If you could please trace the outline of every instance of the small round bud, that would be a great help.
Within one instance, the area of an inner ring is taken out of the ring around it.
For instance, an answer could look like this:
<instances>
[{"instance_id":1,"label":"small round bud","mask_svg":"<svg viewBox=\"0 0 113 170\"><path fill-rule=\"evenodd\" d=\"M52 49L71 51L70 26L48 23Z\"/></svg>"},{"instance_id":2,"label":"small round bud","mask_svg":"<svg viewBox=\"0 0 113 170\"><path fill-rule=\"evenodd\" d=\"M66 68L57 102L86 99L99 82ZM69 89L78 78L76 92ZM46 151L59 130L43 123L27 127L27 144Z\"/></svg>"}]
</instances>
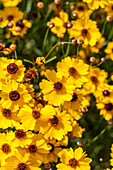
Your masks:
<instances>
[{"instance_id":1,"label":"small round bud","mask_svg":"<svg viewBox=\"0 0 113 170\"><path fill-rule=\"evenodd\" d=\"M113 121L112 120L108 120L107 123L109 125L113 125Z\"/></svg>"},{"instance_id":2,"label":"small round bud","mask_svg":"<svg viewBox=\"0 0 113 170\"><path fill-rule=\"evenodd\" d=\"M93 63L95 62L95 57L90 57L90 62Z\"/></svg>"},{"instance_id":3,"label":"small round bud","mask_svg":"<svg viewBox=\"0 0 113 170\"><path fill-rule=\"evenodd\" d=\"M81 130L84 132L86 132L86 129L84 128Z\"/></svg>"},{"instance_id":4,"label":"small round bud","mask_svg":"<svg viewBox=\"0 0 113 170\"><path fill-rule=\"evenodd\" d=\"M102 162L103 162L103 158L100 158L99 161Z\"/></svg>"},{"instance_id":5,"label":"small round bud","mask_svg":"<svg viewBox=\"0 0 113 170\"><path fill-rule=\"evenodd\" d=\"M51 30L55 25L55 24L51 22L47 22L47 28L48 26Z\"/></svg>"},{"instance_id":6,"label":"small round bud","mask_svg":"<svg viewBox=\"0 0 113 170\"><path fill-rule=\"evenodd\" d=\"M55 4L59 5L61 2L61 0L54 0Z\"/></svg>"},{"instance_id":7,"label":"small round bud","mask_svg":"<svg viewBox=\"0 0 113 170\"><path fill-rule=\"evenodd\" d=\"M36 63L40 66L44 65L46 61L45 58L46 57L37 57L36 59Z\"/></svg>"},{"instance_id":8,"label":"small round bud","mask_svg":"<svg viewBox=\"0 0 113 170\"><path fill-rule=\"evenodd\" d=\"M71 3L68 1L67 0L66 5L69 5Z\"/></svg>"},{"instance_id":9,"label":"small round bud","mask_svg":"<svg viewBox=\"0 0 113 170\"><path fill-rule=\"evenodd\" d=\"M3 50L3 54L6 55L10 55L12 51L8 48L6 48Z\"/></svg>"},{"instance_id":10,"label":"small round bud","mask_svg":"<svg viewBox=\"0 0 113 170\"><path fill-rule=\"evenodd\" d=\"M107 22L111 22L113 20L112 16L107 16L106 19Z\"/></svg>"},{"instance_id":11,"label":"small round bud","mask_svg":"<svg viewBox=\"0 0 113 170\"><path fill-rule=\"evenodd\" d=\"M101 62L105 62L107 60L104 58L105 57L101 58Z\"/></svg>"},{"instance_id":12,"label":"small round bud","mask_svg":"<svg viewBox=\"0 0 113 170\"><path fill-rule=\"evenodd\" d=\"M67 28L72 28L73 24L70 22L67 23Z\"/></svg>"},{"instance_id":13,"label":"small round bud","mask_svg":"<svg viewBox=\"0 0 113 170\"><path fill-rule=\"evenodd\" d=\"M15 27L15 31L17 32L21 32L21 28L19 27Z\"/></svg>"},{"instance_id":14,"label":"small round bud","mask_svg":"<svg viewBox=\"0 0 113 170\"><path fill-rule=\"evenodd\" d=\"M81 107L81 112L84 113L86 112L86 108L85 107Z\"/></svg>"},{"instance_id":15,"label":"small round bud","mask_svg":"<svg viewBox=\"0 0 113 170\"><path fill-rule=\"evenodd\" d=\"M78 45L82 45L84 43L83 39L78 39L77 42Z\"/></svg>"},{"instance_id":16,"label":"small round bud","mask_svg":"<svg viewBox=\"0 0 113 170\"><path fill-rule=\"evenodd\" d=\"M77 41L78 40L74 39L72 40L72 44L76 46L77 45Z\"/></svg>"},{"instance_id":17,"label":"small round bud","mask_svg":"<svg viewBox=\"0 0 113 170\"><path fill-rule=\"evenodd\" d=\"M13 24L12 23L8 23L8 28L12 28L13 26Z\"/></svg>"},{"instance_id":18,"label":"small round bud","mask_svg":"<svg viewBox=\"0 0 113 170\"><path fill-rule=\"evenodd\" d=\"M37 7L41 9L44 8L44 3L42 2L38 2L37 5Z\"/></svg>"},{"instance_id":19,"label":"small round bud","mask_svg":"<svg viewBox=\"0 0 113 170\"><path fill-rule=\"evenodd\" d=\"M77 17L78 19L78 14L74 12L72 14L72 18L76 19Z\"/></svg>"},{"instance_id":20,"label":"small round bud","mask_svg":"<svg viewBox=\"0 0 113 170\"><path fill-rule=\"evenodd\" d=\"M81 141L77 141L77 145L79 146L83 146L83 142Z\"/></svg>"},{"instance_id":21,"label":"small round bud","mask_svg":"<svg viewBox=\"0 0 113 170\"><path fill-rule=\"evenodd\" d=\"M72 12L75 8L75 6L73 5L72 6L71 4L70 9Z\"/></svg>"},{"instance_id":22,"label":"small round bud","mask_svg":"<svg viewBox=\"0 0 113 170\"><path fill-rule=\"evenodd\" d=\"M3 20L2 16L1 18L0 16L0 22L4 21Z\"/></svg>"},{"instance_id":23,"label":"small round bud","mask_svg":"<svg viewBox=\"0 0 113 170\"><path fill-rule=\"evenodd\" d=\"M16 44L11 44L9 47L9 48L11 51L15 51L16 49Z\"/></svg>"}]
</instances>

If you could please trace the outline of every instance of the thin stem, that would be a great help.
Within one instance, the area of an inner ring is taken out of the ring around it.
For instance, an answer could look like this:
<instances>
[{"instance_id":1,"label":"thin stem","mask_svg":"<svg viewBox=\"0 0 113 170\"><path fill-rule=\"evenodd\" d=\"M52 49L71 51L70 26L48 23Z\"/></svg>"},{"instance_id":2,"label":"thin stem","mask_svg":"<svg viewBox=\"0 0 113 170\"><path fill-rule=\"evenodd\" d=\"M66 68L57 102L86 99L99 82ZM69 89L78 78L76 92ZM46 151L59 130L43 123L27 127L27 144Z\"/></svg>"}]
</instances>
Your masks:
<instances>
[{"instance_id":1,"label":"thin stem","mask_svg":"<svg viewBox=\"0 0 113 170\"><path fill-rule=\"evenodd\" d=\"M17 61L17 52L15 50L15 58Z\"/></svg>"},{"instance_id":2,"label":"thin stem","mask_svg":"<svg viewBox=\"0 0 113 170\"><path fill-rule=\"evenodd\" d=\"M45 57L46 59L52 51L59 45L59 41L57 44L55 44Z\"/></svg>"},{"instance_id":3,"label":"thin stem","mask_svg":"<svg viewBox=\"0 0 113 170\"><path fill-rule=\"evenodd\" d=\"M109 34L107 42L108 41L112 38L113 38L113 23L111 29L111 30Z\"/></svg>"},{"instance_id":4,"label":"thin stem","mask_svg":"<svg viewBox=\"0 0 113 170\"><path fill-rule=\"evenodd\" d=\"M103 62L98 63L96 66L92 66L95 67L100 66Z\"/></svg>"},{"instance_id":5,"label":"thin stem","mask_svg":"<svg viewBox=\"0 0 113 170\"><path fill-rule=\"evenodd\" d=\"M68 44L67 49L65 56L68 56L70 47L70 44L73 44L71 43L70 42L70 38L69 41L69 42L64 42L66 43L64 44Z\"/></svg>"},{"instance_id":6,"label":"thin stem","mask_svg":"<svg viewBox=\"0 0 113 170\"><path fill-rule=\"evenodd\" d=\"M31 10L32 6L32 0L28 0L27 7L26 6L26 11L28 14Z\"/></svg>"},{"instance_id":7,"label":"thin stem","mask_svg":"<svg viewBox=\"0 0 113 170\"><path fill-rule=\"evenodd\" d=\"M105 28L107 21L105 20L102 31L101 36L105 35L104 34Z\"/></svg>"},{"instance_id":8,"label":"thin stem","mask_svg":"<svg viewBox=\"0 0 113 170\"><path fill-rule=\"evenodd\" d=\"M34 67L34 63L32 61L25 59L24 58L24 62L27 62L33 65Z\"/></svg>"},{"instance_id":9,"label":"thin stem","mask_svg":"<svg viewBox=\"0 0 113 170\"><path fill-rule=\"evenodd\" d=\"M47 37L49 32L49 27L47 30L44 38L42 50L44 50L45 45Z\"/></svg>"},{"instance_id":10,"label":"thin stem","mask_svg":"<svg viewBox=\"0 0 113 170\"><path fill-rule=\"evenodd\" d=\"M46 61L45 64L46 64L56 59L57 57L58 56L54 56L54 57Z\"/></svg>"}]
</instances>

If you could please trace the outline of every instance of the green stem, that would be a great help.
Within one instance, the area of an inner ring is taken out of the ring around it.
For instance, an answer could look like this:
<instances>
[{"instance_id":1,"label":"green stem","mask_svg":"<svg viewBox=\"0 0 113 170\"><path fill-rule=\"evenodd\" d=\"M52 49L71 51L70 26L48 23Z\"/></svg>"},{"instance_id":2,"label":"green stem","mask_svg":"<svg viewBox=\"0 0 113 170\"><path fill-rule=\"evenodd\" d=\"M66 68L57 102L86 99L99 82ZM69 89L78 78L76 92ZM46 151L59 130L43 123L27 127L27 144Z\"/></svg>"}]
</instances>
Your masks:
<instances>
[{"instance_id":1,"label":"green stem","mask_svg":"<svg viewBox=\"0 0 113 170\"><path fill-rule=\"evenodd\" d=\"M59 45L59 41L57 44L55 44L45 57L46 59L52 51Z\"/></svg>"},{"instance_id":2,"label":"green stem","mask_svg":"<svg viewBox=\"0 0 113 170\"><path fill-rule=\"evenodd\" d=\"M15 58L17 61L17 52L15 50Z\"/></svg>"},{"instance_id":3,"label":"green stem","mask_svg":"<svg viewBox=\"0 0 113 170\"><path fill-rule=\"evenodd\" d=\"M24 58L24 62L27 62L33 65L34 67L34 63L32 61L25 59Z\"/></svg>"},{"instance_id":4,"label":"green stem","mask_svg":"<svg viewBox=\"0 0 113 170\"><path fill-rule=\"evenodd\" d=\"M44 38L42 50L44 50L45 45L47 37L49 32L49 27L47 30Z\"/></svg>"},{"instance_id":5,"label":"green stem","mask_svg":"<svg viewBox=\"0 0 113 170\"><path fill-rule=\"evenodd\" d=\"M111 30L109 34L107 42L108 41L112 38L113 38L113 23L111 29Z\"/></svg>"},{"instance_id":6,"label":"green stem","mask_svg":"<svg viewBox=\"0 0 113 170\"><path fill-rule=\"evenodd\" d=\"M92 66L95 67L100 66L103 62L98 63L96 66Z\"/></svg>"},{"instance_id":7,"label":"green stem","mask_svg":"<svg viewBox=\"0 0 113 170\"><path fill-rule=\"evenodd\" d=\"M104 35L105 27L107 23L107 21L105 20L102 31L101 36L103 36Z\"/></svg>"},{"instance_id":8,"label":"green stem","mask_svg":"<svg viewBox=\"0 0 113 170\"><path fill-rule=\"evenodd\" d=\"M27 7L26 6L26 11L28 14L31 10L32 6L32 0L28 0Z\"/></svg>"},{"instance_id":9,"label":"green stem","mask_svg":"<svg viewBox=\"0 0 113 170\"><path fill-rule=\"evenodd\" d=\"M54 56L54 57L46 61L45 64L46 64L56 59L57 57L58 56Z\"/></svg>"},{"instance_id":10,"label":"green stem","mask_svg":"<svg viewBox=\"0 0 113 170\"><path fill-rule=\"evenodd\" d=\"M70 46L71 43L69 42L71 41L70 38L68 43L67 41L68 47L67 45L67 50L65 56L65 57L68 56L69 52Z\"/></svg>"}]
</instances>

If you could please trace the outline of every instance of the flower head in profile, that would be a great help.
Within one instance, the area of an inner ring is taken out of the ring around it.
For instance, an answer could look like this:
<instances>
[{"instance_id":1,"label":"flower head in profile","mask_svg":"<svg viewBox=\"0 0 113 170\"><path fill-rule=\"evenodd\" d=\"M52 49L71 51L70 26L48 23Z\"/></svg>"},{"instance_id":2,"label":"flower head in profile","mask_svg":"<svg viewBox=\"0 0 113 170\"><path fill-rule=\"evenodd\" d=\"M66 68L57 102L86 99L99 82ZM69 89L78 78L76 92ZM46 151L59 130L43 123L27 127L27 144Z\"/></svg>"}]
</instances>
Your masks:
<instances>
[{"instance_id":1,"label":"flower head in profile","mask_svg":"<svg viewBox=\"0 0 113 170\"><path fill-rule=\"evenodd\" d=\"M58 73L57 73L53 70L51 71L47 70L46 72L46 76L49 80L50 81L43 79L41 83L39 84L41 89L42 89L42 93L44 94L44 100L49 102L49 103L54 105L55 106L59 106L65 102L63 101L67 101L71 100L73 91L75 87L74 86L71 81L67 81L67 78L63 76L59 76Z\"/></svg>"},{"instance_id":2,"label":"flower head in profile","mask_svg":"<svg viewBox=\"0 0 113 170\"><path fill-rule=\"evenodd\" d=\"M62 61L57 63L57 67L58 73L59 75L63 75L71 80L69 81L72 82L75 86L76 87L81 87L85 81L86 83L87 81L87 77L89 66L82 61L84 60L72 58L68 57L64 58L66 59L62 59Z\"/></svg>"},{"instance_id":3,"label":"flower head in profile","mask_svg":"<svg viewBox=\"0 0 113 170\"><path fill-rule=\"evenodd\" d=\"M29 95L27 89L26 91L26 86L24 84L18 83L14 81L12 81L12 82L4 84L2 86L1 99L2 97L1 102L1 104L3 108L9 109L14 112L20 110L18 109L24 106L24 105L29 103L29 102L32 98L30 94Z\"/></svg>"},{"instance_id":4,"label":"flower head in profile","mask_svg":"<svg viewBox=\"0 0 113 170\"><path fill-rule=\"evenodd\" d=\"M44 134L44 138L47 139L53 139L62 140L66 133L67 135L68 131L71 131L72 129L72 127L70 119L70 115L66 113L66 111L61 112L59 108L54 108L50 105L49 105L45 106L45 107L41 109L41 113L43 118L43 121L40 128L40 133Z\"/></svg>"},{"instance_id":5,"label":"flower head in profile","mask_svg":"<svg viewBox=\"0 0 113 170\"><path fill-rule=\"evenodd\" d=\"M78 147L77 150L76 148L74 152L72 148L68 149L64 149L58 154L60 158L61 163L57 164L57 166L58 170L65 170L63 169L70 170L77 170L81 169L82 170L82 169L86 170L84 169L90 170L91 168L89 164L91 163L92 159L87 157L85 156L87 156L81 147Z\"/></svg>"}]
</instances>

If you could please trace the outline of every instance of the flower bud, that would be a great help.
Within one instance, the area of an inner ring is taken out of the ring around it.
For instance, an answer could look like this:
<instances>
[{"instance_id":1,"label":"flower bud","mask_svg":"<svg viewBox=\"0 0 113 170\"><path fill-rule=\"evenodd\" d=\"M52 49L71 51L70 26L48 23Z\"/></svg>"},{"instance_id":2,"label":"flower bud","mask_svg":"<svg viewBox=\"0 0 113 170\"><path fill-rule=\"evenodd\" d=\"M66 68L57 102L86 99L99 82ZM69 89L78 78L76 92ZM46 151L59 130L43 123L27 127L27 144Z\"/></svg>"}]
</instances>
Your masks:
<instances>
[{"instance_id":1,"label":"flower bud","mask_svg":"<svg viewBox=\"0 0 113 170\"><path fill-rule=\"evenodd\" d=\"M44 3L42 2L38 2L37 5L37 7L41 9L44 8Z\"/></svg>"},{"instance_id":2,"label":"flower bud","mask_svg":"<svg viewBox=\"0 0 113 170\"><path fill-rule=\"evenodd\" d=\"M83 39L78 39L77 42L78 45L82 45L84 43Z\"/></svg>"},{"instance_id":3,"label":"flower bud","mask_svg":"<svg viewBox=\"0 0 113 170\"><path fill-rule=\"evenodd\" d=\"M11 51L15 51L16 49L16 44L11 44L9 47L9 48Z\"/></svg>"},{"instance_id":4,"label":"flower bud","mask_svg":"<svg viewBox=\"0 0 113 170\"><path fill-rule=\"evenodd\" d=\"M95 57L90 57L90 62L93 63L95 62Z\"/></svg>"}]
</instances>

